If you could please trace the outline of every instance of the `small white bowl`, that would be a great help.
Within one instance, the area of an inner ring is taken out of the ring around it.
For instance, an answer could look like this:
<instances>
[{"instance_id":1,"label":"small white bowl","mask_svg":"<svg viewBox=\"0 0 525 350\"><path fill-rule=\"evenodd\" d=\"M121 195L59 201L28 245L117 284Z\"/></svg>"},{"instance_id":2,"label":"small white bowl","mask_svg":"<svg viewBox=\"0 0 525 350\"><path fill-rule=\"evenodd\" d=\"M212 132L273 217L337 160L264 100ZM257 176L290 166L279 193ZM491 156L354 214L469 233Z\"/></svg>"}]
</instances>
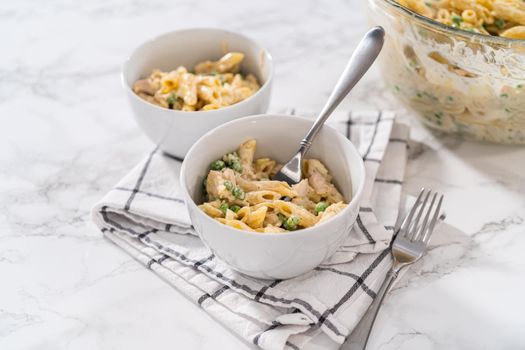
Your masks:
<instances>
[{"instance_id":1,"label":"small white bowl","mask_svg":"<svg viewBox=\"0 0 525 350\"><path fill-rule=\"evenodd\" d=\"M135 117L138 124L148 137L164 151L171 154L182 158L198 138L211 129L226 122L245 116L263 113L267 111L270 100L273 72L272 60L270 54L262 47L250 39L242 35L219 29L201 28L174 31L157 37L146 42L137 48L125 62L122 71L122 82ZM201 61L218 59L230 50L244 53L245 57L241 65L241 71L254 74L262 85L260 90L247 99L233 105L218 110L189 112L172 110L160 107L147 102L136 95L132 89L134 83L139 79L149 76L153 69L157 68L167 72L182 65L189 69Z\"/></svg>"},{"instance_id":2,"label":"small white bowl","mask_svg":"<svg viewBox=\"0 0 525 350\"><path fill-rule=\"evenodd\" d=\"M317 226L288 233L256 233L238 230L222 224L208 216L197 206L203 201L202 181L209 170L209 164L222 155L238 148L239 144L253 137L257 142L256 157L269 157L281 162L287 161L297 150L300 141L312 124L311 120L291 116L261 115L239 119L220 126L201 137L189 151L183 163L181 171L181 182L184 198L194 227L203 241L215 255L239 272L258 278L273 279L284 279L300 275L314 268L333 254L350 232L358 214L365 178L365 169L362 159L356 149L350 141L334 129L328 126L323 127L308 154L307 158L316 158L324 162L333 176L334 182L349 204L340 214Z\"/></svg>"}]
</instances>

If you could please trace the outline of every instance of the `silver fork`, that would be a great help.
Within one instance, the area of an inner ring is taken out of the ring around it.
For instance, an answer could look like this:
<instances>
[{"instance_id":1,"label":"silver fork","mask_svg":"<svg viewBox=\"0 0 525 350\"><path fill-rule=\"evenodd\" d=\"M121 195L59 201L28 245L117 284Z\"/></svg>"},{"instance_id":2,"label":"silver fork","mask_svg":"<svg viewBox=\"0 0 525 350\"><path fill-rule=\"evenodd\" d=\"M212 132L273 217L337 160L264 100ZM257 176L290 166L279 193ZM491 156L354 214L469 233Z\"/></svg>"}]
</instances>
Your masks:
<instances>
[{"instance_id":1,"label":"silver fork","mask_svg":"<svg viewBox=\"0 0 525 350\"><path fill-rule=\"evenodd\" d=\"M314 139L321 129L325 122L334 110L368 70L379 54L383 45L385 32L383 28L378 26L373 28L367 32L352 55L347 65L324 107L314 123L304 138L300 143L299 151L282 167L278 173L273 176L272 180L284 181L291 185L299 183L302 178L302 173L301 166L303 158L311 146Z\"/></svg>"},{"instance_id":2,"label":"silver fork","mask_svg":"<svg viewBox=\"0 0 525 350\"><path fill-rule=\"evenodd\" d=\"M391 269L388 273L374 300L361 320L346 340L341 349L348 350L360 350L365 349L375 320L383 300L386 294L395 281L401 269L419 260L426 253L427 246L437 221L444 196L436 192L431 196L433 190L427 190L423 188L410 211L403 221L402 225L397 231L396 237L392 244L391 250L393 261L393 265ZM420 223L422 216L424 220ZM429 204L430 197L432 198Z\"/></svg>"}]
</instances>

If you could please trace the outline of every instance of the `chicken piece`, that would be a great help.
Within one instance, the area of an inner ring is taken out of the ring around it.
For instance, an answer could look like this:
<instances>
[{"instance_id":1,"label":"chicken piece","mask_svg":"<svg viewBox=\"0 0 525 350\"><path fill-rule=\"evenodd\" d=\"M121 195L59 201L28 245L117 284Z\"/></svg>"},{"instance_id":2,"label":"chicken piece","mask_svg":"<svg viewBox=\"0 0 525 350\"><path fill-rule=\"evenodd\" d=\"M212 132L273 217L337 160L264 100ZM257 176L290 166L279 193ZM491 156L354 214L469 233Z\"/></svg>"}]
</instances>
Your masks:
<instances>
[{"instance_id":1,"label":"chicken piece","mask_svg":"<svg viewBox=\"0 0 525 350\"><path fill-rule=\"evenodd\" d=\"M313 190L318 197L311 195L308 197L315 202L319 202L320 198L325 198L329 204L336 203L340 201L344 201L343 197L331 182L332 178L327 169L319 160L313 159L308 159L303 162L303 167L305 175L308 179L308 183L313 189Z\"/></svg>"},{"instance_id":2,"label":"chicken piece","mask_svg":"<svg viewBox=\"0 0 525 350\"><path fill-rule=\"evenodd\" d=\"M311 186L308 179L303 179L298 184L292 185L292 190L295 192L297 197L306 197L315 201L319 201L319 197L316 193L315 189Z\"/></svg>"},{"instance_id":3,"label":"chicken piece","mask_svg":"<svg viewBox=\"0 0 525 350\"><path fill-rule=\"evenodd\" d=\"M157 90L153 84L151 83L150 79L146 78L147 79L142 79L135 82L133 86L133 91L137 94L145 94L151 96L155 95L155 94Z\"/></svg>"},{"instance_id":4,"label":"chicken piece","mask_svg":"<svg viewBox=\"0 0 525 350\"><path fill-rule=\"evenodd\" d=\"M307 197L309 193L313 190L309 185L307 179L303 179L297 184L292 185L292 190L296 193L297 197Z\"/></svg>"},{"instance_id":5,"label":"chicken piece","mask_svg":"<svg viewBox=\"0 0 525 350\"><path fill-rule=\"evenodd\" d=\"M340 193L335 186L319 173L315 172L309 179L309 183L317 195L321 198L325 198L325 201L330 204L336 203L344 200L343 196ZM315 199L313 195L309 197L315 201L319 201Z\"/></svg>"},{"instance_id":6,"label":"chicken piece","mask_svg":"<svg viewBox=\"0 0 525 350\"><path fill-rule=\"evenodd\" d=\"M266 215L265 222L264 220L263 226L271 225L272 226L278 227L282 226L282 222L277 214L279 212L272 208L268 208Z\"/></svg>"},{"instance_id":7,"label":"chicken piece","mask_svg":"<svg viewBox=\"0 0 525 350\"><path fill-rule=\"evenodd\" d=\"M296 193L297 197L292 199L292 202L298 205L302 206L313 213L315 213L315 202L319 202L322 198L317 194L316 194L313 188L309 184L308 179L304 179L296 185L292 185L292 190Z\"/></svg>"},{"instance_id":8,"label":"chicken piece","mask_svg":"<svg viewBox=\"0 0 525 350\"><path fill-rule=\"evenodd\" d=\"M206 185L206 190L211 200L212 199L217 198L226 200L230 202L234 202L235 198L231 192L227 187L227 181L229 181L232 187L236 187L236 178L235 173L232 169L226 168L221 171L210 171L207 178Z\"/></svg>"},{"instance_id":9,"label":"chicken piece","mask_svg":"<svg viewBox=\"0 0 525 350\"><path fill-rule=\"evenodd\" d=\"M315 192L316 193L322 197L326 197L329 193L331 190L331 186L332 186L323 175L317 172L315 172L308 178L308 182Z\"/></svg>"}]
</instances>

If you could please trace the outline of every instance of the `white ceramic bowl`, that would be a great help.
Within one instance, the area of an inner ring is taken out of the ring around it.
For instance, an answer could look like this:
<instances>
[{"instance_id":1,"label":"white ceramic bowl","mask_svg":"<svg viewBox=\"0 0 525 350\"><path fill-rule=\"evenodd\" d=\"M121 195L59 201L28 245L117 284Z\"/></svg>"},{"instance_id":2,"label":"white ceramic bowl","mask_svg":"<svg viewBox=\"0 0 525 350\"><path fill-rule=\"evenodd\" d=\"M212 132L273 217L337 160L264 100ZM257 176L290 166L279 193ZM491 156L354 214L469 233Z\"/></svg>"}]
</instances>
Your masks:
<instances>
[{"instance_id":1,"label":"white ceramic bowl","mask_svg":"<svg viewBox=\"0 0 525 350\"><path fill-rule=\"evenodd\" d=\"M270 101L273 71L271 55L262 47L250 39L242 35L220 29L200 28L174 31L160 36L146 42L137 48L125 62L122 73L122 82L135 117L138 124L148 137L164 151L179 157L184 157L189 149L199 137L216 126L240 117L266 112ZM254 74L262 85L260 90L250 97L234 105L217 110L188 112L167 109L148 103L137 96L132 90L134 82L149 75L156 68L166 71L172 70L182 65L189 69L201 61L218 59L228 51L236 51L244 53L245 57L241 65L241 71Z\"/></svg>"},{"instance_id":2,"label":"white ceramic bowl","mask_svg":"<svg viewBox=\"0 0 525 350\"><path fill-rule=\"evenodd\" d=\"M358 214L365 177L363 161L352 143L333 128L324 125L307 156L319 159L324 162L333 176L334 182L349 204L339 215L317 226L292 232L275 234L241 231L222 224L211 218L197 207L203 200L202 182L209 169L209 164L222 155L235 149L244 141L254 137L257 141L256 157L271 157L283 163L296 152L300 141L312 124L311 120L291 116L261 115L239 119L220 126L204 135L189 151L183 163L181 171L181 181L184 197L193 225L203 241L214 254L234 269L249 276L268 279L279 279L290 278L304 273L316 267L324 260L333 254L349 233Z\"/></svg>"}]
</instances>

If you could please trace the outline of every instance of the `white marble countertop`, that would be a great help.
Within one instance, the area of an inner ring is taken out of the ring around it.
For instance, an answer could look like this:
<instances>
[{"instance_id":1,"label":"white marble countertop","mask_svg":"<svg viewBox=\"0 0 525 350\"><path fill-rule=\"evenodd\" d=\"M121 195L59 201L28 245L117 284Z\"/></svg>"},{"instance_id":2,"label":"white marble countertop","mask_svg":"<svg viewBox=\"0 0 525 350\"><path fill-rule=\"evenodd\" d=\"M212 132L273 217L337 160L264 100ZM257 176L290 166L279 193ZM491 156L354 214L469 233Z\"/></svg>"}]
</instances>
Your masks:
<instances>
[{"instance_id":1,"label":"white marble countertop","mask_svg":"<svg viewBox=\"0 0 525 350\"><path fill-rule=\"evenodd\" d=\"M95 202L153 147L136 127L120 87L119 70L126 55L143 40L169 30L191 26L217 26L243 32L267 46L275 58L276 72L272 107L293 105L316 109L322 105L360 35L366 30L365 1L268 1L262 2L228 1L106 0L73 2L59 0L42 2L32 1L3 2L0 6L0 30L3 50L0 59L0 205L0 349L133 349L156 348L194 349L238 349L250 348L177 292L102 237L90 220L89 210ZM424 143L411 158L404 191L414 195L422 185L446 192L447 221L460 229L452 243L435 249L399 282L384 305L371 340L370 349L525 349L525 257L525 148L470 143L430 133L412 118L413 137ZM385 89L378 73L373 70L345 102L345 108L400 108Z\"/></svg>"}]
</instances>

